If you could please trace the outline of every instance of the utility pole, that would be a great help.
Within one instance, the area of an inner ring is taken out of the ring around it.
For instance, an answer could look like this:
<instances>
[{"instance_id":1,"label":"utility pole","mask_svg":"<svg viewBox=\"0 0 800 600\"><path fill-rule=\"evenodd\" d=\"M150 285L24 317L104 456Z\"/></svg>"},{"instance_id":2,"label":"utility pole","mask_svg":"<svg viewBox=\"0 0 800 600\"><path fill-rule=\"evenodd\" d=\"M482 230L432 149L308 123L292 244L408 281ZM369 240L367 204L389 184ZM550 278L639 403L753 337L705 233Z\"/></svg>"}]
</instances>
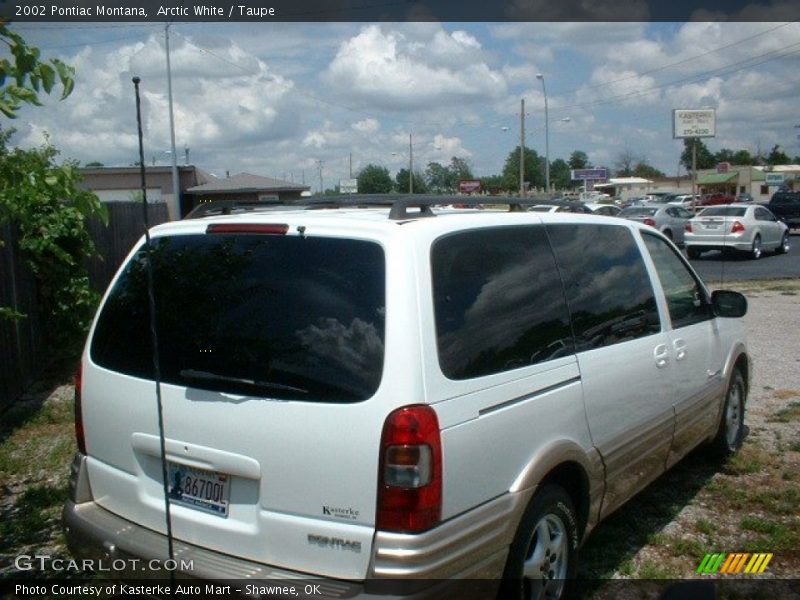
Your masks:
<instances>
[{"instance_id":1,"label":"utility pole","mask_svg":"<svg viewBox=\"0 0 800 600\"><path fill-rule=\"evenodd\" d=\"M352 152L350 152L349 155L349 178L352 179Z\"/></svg>"},{"instance_id":2,"label":"utility pole","mask_svg":"<svg viewBox=\"0 0 800 600\"><path fill-rule=\"evenodd\" d=\"M319 158L317 161L319 172L320 196L324 193L323 182L322 173L323 165L323 161Z\"/></svg>"},{"instance_id":3,"label":"utility pole","mask_svg":"<svg viewBox=\"0 0 800 600\"><path fill-rule=\"evenodd\" d=\"M175 142L175 133L171 76L170 48L169 43L169 32L170 22L165 27L165 41L166 57L169 111L171 146L171 158L173 193L173 201L169 211L171 219L176 220L180 217L180 193Z\"/></svg>"},{"instance_id":4,"label":"utility pole","mask_svg":"<svg viewBox=\"0 0 800 600\"><path fill-rule=\"evenodd\" d=\"M696 163L696 148L697 138L692 138L692 207L694 211L696 208L696 180L697 182L696 172L697 168Z\"/></svg>"},{"instance_id":5,"label":"utility pole","mask_svg":"<svg viewBox=\"0 0 800 600\"><path fill-rule=\"evenodd\" d=\"M409 137L409 193L413 195L413 154L412 135L410 132Z\"/></svg>"},{"instance_id":6,"label":"utility pole","mask_svg":"<svg viewBox=\"0 0 800 600\"><path fill-rule=\"evenodd\" d=\"M521 108L520 115L521 123L520 154L520 177L519 181L520 187L520 197L525 197L524 178L524 159L525 137L525 118L524 97L521 101Z\"/></svg>"}]
</instances>

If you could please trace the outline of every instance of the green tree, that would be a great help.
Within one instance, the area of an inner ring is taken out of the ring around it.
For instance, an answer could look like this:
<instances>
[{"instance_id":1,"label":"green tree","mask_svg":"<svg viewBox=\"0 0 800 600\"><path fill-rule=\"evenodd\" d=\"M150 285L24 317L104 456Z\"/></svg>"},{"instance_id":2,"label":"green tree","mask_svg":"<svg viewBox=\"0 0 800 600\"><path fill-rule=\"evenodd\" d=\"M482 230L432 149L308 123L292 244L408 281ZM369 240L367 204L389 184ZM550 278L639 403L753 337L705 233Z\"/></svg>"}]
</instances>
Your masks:
<instances>
[{"instance_id":1,"label":"green tree","mask_svg":"<svg viewBox=\"0 0 800 600\"><path fill-rule=\"evenodd\" d=\"M84 225L85 219L94 214L107 221L106 211L97 196L78 187L80 176L76 162L56 163L58 152L48 142L40 148L29 150L7 148L13 130L0 127L0 223L9 222L15 227L20 250L36 279L40 311L48 340L66 356L80 342L89 325L99 297L90 287L84 259L94 253L94 245ZM57 77L62 88L61 99L66 98L74 88L74 70L57 59L41 62L39 49L27 45L22 37L0 23L0 39L8 47L13 63L6 58L0 59L0 113L14 119L22 104L40 106L39 91L48 94L54 89ZM7 307L0 307L0 316L17 319L26 317Z\"/></svg>"},{"instance_id":2,"label":"green tree","mask_svg":"<svg viewBox=\"0 0 800 600\"><path fill-rule=\"evenodd\" d=\"M481 178L481 187L484 192L493 193L501 193L504 187L503 184L503 177L500 175L493 175Z\"/></svg>"},{"instance_id":3,"label":"green tree","mask_svg":"<svg viewBox=\"0 0 800 600\"><path fill-rule=\"evenodd\" d=\"M388 193L392 191L392 181L389 172L385 167L369 164L361 170L357 178L358 193L365 194Z\"/></svg>"},{"instance_id":4,"label":"green tree","mask_svg":"<svg viewBox=\"0 0 800 600\"><path fill-rule=\"evenodd\" d=\"M401 193L409 193L409 170L404 168L397 173L395 180L396 189ZM421 173L414 171L413 176L413 192L416 194L420 194L427 193L427 185Z\"/></svg>"},{"instance_id":5,"label":"green tree","mask_svg":"<svg viewBox=\"0 0 800 600\"><path fill-rule=\"evenodd\" d=\"M0 40L7 46L13 62L6 58L0 59L0 112L9 118L15 118L22 104L41 106L39 95L40 91L50 95L58 79L62 88L61 99L68 97L74 88L74 68L67 65L58 59L51 59L45 63L40 60L39 48L28 46L22 37L4 25L0 23Z\"/></svg>"},{"instance_id":6,"label":"green tree","mask_svg":"<svg viewBox=\"0 0 800 600\"><path fill-rule=\"evenodd\" d=\"M13 130L0 131L0 221L8 220L17 228L19 247L37 281L38 298L45 325L44 329L57 347L68 353L87 331L99 297L90 287L84 259L94 253L94 245L84 225L85 219L92 214L98 214L105 221L107 217L104 208L95 194L78 188L80 177L76 162L56 163L57 150L48 144L36 149L8 149L7 144Z\"/></svg>"},{"instance_id":7,"label":"green tree","mask_svg":"<svg viewBox=\"0 0 800 600\"><path fill-rule=\"evenodd\" d=\"M696 144L696 161L697 169L712 169L716 164L714 156L709 150L701 138L683 138L684 148L679 161L690 173L692 169L692 148L693 140Z\"/></svg>"},{"instance_id":8,"label":"green tree","mask_svg":"<svg viewBox=\"0 0 800 600\"><path fill-rule=\"evenodd\" d=\"M735 154L731 149L723 148L714 154L714 159L717 163L726 162L734 164L734 160Z\"/></svg>"},{"instance_id":9,"label":"green tree","mask_svg":"<svg viewBox=\"0 0 800 600\"><path fill-rule=\"evenodd\" d=\"M789 156L782 150L781 150L779 145L775 144L766 159L767 164L771 166L778 165L784 165L789 164L790 160Z\"/></svg>"},{"instance_id":10,"label":"green tree","mask_svg":"<svg viewBox=\"0 0 800 600\"><path fill-rule=\"evenodd\" d=\"M429 162L425 171L425 179L428 189L435 193L442 193L452 191L452 179L450 170L446 167L437 162Z\"/></svg>"},{"instance_id":11,"label":"green tree","mask_svg":"<svg viewBox=\"0 0 800 600\"><path fill-rule=\"evenodd\" d=\"M568 163L570 169L580 169L591 168L587 155L584 151L576 150L571 153Z\"/></svg>"},{"instance_id":12,"label":"green tree","mask_svg":"<svg viewBox=\"0 0 800 600\"><path fill-rule=\"evenodd\" d=\"M616 169L615 174L618 177L631 177L634 173L635 165L646 162L644 158L635 154L634 152L629 149L624 149L618 156L615 165Z\"/></svg>"},{"instance_id":13,"label":"green tree","mask_svg":"<svg viewBox=\"0 0 800 600\"><path fill-rule=\"evenodd\" d=\"M524 154L524 181L528 183L530 187L542 187L544 184L544 168L543 161L536 152L536 151L526 147ZM511 192L519 191L520 151L520 147L518 146L510 152L505 162L502 173L503 188Z\"/></svg>"},{"instance_id":14,"label":"green tree","mask_svg":"<svg viewBox=\"0 0 800 600\"><path fill-rule=\"evenodd\" d=\"M734 153L731 162L735 165L741 165L745 166L750 165L754 165L755 163L754 157L752 156L748 150L739 150Z\"/></svg>"},{"instance_id":15,"label":"green tree","mask_svg":"<svg viewBox=\"0 0 800 600\"><path fill-rule=\"evenodd\" d=\"M646 161L642 160L636 164L632 172L633 176L649 179L665 178L665 174L656 168L649 165Z\"/></svg>"},{"instance_id":16,"label":"green tree","mask_svg":"<svg viewBox=\"0 0 800 600\"><path fill-rule=\"evenodd\" d=\"M558 158L553 161L550 166L550 173L551 183L555 189L566 189L571 187L570 165L562 159Z\"/></svg>"},{"instance_id":17,"label":"green tree","mask_svg":"<svg viewBox=\"0 0 800 600\"><path fill-rule=\"evenodd\" d=\"M466 180L475 179L469 164L465 159L453 156L449 168L454 187L459 180Z\"/></svg>"}]
</instances>

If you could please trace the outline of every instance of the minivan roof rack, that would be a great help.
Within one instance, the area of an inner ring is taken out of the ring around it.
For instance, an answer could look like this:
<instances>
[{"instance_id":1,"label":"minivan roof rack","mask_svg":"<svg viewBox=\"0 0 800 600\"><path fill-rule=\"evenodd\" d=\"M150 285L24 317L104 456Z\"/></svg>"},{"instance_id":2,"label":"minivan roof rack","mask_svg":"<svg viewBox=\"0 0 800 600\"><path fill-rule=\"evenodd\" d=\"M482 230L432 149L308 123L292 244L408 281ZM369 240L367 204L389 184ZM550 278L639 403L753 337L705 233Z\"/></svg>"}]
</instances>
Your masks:
<instances>
[{"instance_id":1,"label":"minivan roof rack","mask_svg":"<svg viewBox=\"0 0 800 600\"><path fill-rule=\"evenodd\" d=\"M509 212L525 212L524 207L545 204L553 204L553 202L509 196L468 196L446 195L371 194L362 195L322 196L305 198L302 203L309 209L341 208L352 207L390 207L389 220L403 220L414 218L435 216L432 210L432 206L443 206L454 205L467 208L475 208L487 205L509 205ZM417 209L418 212L409 212L409 209Z\"/></svg>"}]
</instances>

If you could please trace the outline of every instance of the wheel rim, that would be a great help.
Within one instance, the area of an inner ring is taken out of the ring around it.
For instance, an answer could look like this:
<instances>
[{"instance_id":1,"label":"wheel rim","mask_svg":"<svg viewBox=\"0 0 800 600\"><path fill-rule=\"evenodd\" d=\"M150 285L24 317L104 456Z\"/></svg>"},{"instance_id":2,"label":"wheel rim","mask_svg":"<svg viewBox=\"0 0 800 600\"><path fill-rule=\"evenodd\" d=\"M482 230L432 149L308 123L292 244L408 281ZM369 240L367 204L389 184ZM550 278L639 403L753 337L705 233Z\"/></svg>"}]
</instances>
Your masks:
<instances>
[{"instance_id":1,"label":"wheel rim","mask_svg":"<svg viewBox=\"0 0 800 600\"><path fill-rule=\"evenodd\" d=\"M753 242L753 246L752 253L754 258L759 258L761 254L761 242L759 237L756 237Z\"/></svg>"},{"instance_id":2,"label":"wheel rim","mask_svg":"<svg viewBox=\"0 0 800 600\"><path fill-rule=\"evenodd\" d=\"M729 392L725 416L726 422L726 440L727 444L730 449L735 449L737 445L740 433L742 422L742 392L740 384L736 383L731 388Z\"/></svg>"},{"instance_id":3,"label":"wheel rim","mask_svg":"<svg viewBox=\"0 0 800 600\"><path fill-rule=\"evenodd\" d=\"M523 565L523 585L524 597L531 600L542 600L552 598L559 598L563 590L568 566L568 539L566 527L559 516L552 514L547 514L536 524Z\"/></svg>"}]
</instances>

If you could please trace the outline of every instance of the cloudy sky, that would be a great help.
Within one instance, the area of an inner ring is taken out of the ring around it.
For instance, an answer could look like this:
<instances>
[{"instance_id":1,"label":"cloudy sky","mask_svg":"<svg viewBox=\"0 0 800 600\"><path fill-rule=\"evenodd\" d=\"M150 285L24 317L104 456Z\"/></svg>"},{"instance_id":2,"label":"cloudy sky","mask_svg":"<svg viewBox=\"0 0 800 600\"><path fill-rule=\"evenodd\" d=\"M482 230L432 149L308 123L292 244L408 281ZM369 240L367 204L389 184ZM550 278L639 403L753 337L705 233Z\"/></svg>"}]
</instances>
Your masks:
<instances>
[{"instance_id":1,"label":"cloudy sky","mask_svg":"<svg viewBox=\"0 0 800 600\"><path fill-rule=\"evenodd\" d=\"M393 174L408 163L408 141L412 134L415 167L457 156L468 160L477 176L501 173L506 156L520 141L520 99L526 99L526 144L544 155L544 98L538 72L544 75L549 106L551 160L583 149L595 166L613 167L622 153L634 153L671 176L677 173L682 143L672 139L671 109L709 107L717 109L717 137L706 141L712 152L722 147L767 152L777 143L791 156L800 155L800 115L797 110L800 22L743 23L317 23L311 24L175 23L169 28L177 147L181 165L188 146L190 163L219 176L245 171L319 186L319 160L325 188L348 176L351 155L353 174L369 163L385 165ZM75 92L63 103L48 98L44 108L25 108L13 125L18 129L14 142L24 147L40 144L47 134L65 158L114 166L131 165L138 157L132 75L141 76L146 162L168 165L169 133L164 25L159 23L99 24L20 23L13 27L48 57L60 57L77 69Z\"/></svg>"}]
</instances>

